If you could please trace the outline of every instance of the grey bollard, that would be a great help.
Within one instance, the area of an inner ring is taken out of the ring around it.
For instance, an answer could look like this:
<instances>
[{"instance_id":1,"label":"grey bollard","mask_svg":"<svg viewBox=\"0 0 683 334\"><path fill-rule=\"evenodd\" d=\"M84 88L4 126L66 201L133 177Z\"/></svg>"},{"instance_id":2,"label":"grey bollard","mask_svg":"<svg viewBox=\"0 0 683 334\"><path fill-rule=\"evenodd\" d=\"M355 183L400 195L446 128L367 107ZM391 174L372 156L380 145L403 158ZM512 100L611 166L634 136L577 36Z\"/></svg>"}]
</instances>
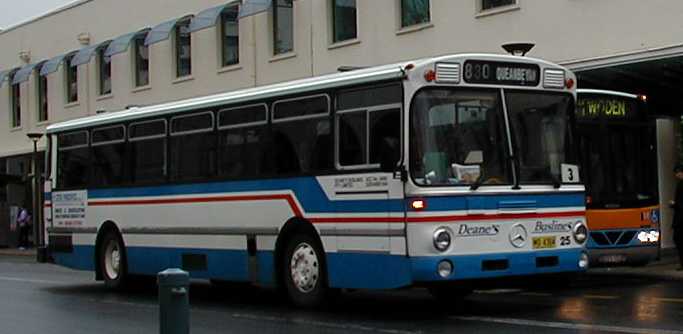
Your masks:
<instances>
[{"instance_id":1,"label":"grey bollard","mask_svg":"<svg viewBox=\"0 0 683 334\"><path fill-rule=\"evenodd\" d=\"M179 269L168 269L157 274L159 306L159 322L160 334L189 334L189 284L190 282L188 273Z\"/></svg>"}]
</instances>

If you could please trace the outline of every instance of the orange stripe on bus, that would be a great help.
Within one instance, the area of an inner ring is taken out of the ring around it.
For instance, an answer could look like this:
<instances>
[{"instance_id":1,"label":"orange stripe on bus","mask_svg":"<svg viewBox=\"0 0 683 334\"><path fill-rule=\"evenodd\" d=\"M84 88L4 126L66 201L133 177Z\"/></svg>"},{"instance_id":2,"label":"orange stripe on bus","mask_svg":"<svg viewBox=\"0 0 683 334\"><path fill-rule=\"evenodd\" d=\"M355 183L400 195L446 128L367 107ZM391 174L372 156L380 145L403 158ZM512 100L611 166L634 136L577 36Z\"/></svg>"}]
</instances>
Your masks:
<instances>
[{"instance_id":1,"label":"orange stripe on bus","mask_svg":"<svg viewBox=\"0 0 683 334\"><path fill-rule=\"evenodd\" d=\"M649 217L649 213L653 210L658 208L656 205L651 207L641 208L617 209L590 209L586 210L586 218L589 229L594 230L618 229L631 228L651 227L652 223Z\"/></svg>"}]
</instances>

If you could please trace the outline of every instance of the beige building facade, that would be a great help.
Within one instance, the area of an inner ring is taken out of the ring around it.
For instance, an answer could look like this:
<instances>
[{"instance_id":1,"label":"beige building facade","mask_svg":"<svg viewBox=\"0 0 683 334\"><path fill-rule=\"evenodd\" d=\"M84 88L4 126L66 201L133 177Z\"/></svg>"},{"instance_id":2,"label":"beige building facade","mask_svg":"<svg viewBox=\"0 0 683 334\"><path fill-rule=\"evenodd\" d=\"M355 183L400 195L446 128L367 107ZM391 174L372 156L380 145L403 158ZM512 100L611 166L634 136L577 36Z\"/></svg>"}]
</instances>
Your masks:
<instances>
[{"instance_id":1,"label":"beige building facade","mask_svg":"<svg viewBox=\"0 0 683 334\"><path fill-rule=\"evenodd\" d=\"M623 83L623 78L605 70L624 71L631 77L647 76L648 68L618 68L635 64L648 64L658 71L651 81L668 77L661 66L681 66L683 54L683 24L679 23L683 13L683 2L675 0L606 0L596 1L574 0L336 0L273 0L270 9L238 19L230 29L238 38L238 63L223 66L221 61L225 30L220 17L207 28L189 33L191 74L177 76L179 39L174 28L165 39L149 45L149 84L136 86L136 58L134 46L111 56L111 91L102 95L100 61L96 53L83 64L75 66L77 100L68 100L68 60L60 62L55 71L42 76L38 67L22 82L12 85L14 70L109 41L128 33L137 32L177 18L189 18L215 6L237 6L241 1L217 0L79 0L70 5L0 32L0 71L5 72L0 90L0 174L21 174L27 167L15 167L14 157L26 164L24 156L34 150L27 133L43 132L48 124L105 112L116 112L132 105L147 105L335 72L341 66L369 66L450 53L479 52L502 53L501 44L513 41L528 41L537 44L529 55L559 63L587 74L579 77L598 85L605 80ZM41 77L46 79L47 120L39 120ZM678 107L676 94L666 93L673 110ZM654 82L643 86L644 92L661 91ZM674 92L680 89L676 78L664 87ZM292 37L283 47L277 33ZM276 13L278 7L285 7L285 15ZM46 143L43 139L38 146L41 150ZM18 113L21 124L15 124Z\"/></svg>"}]
</instances>

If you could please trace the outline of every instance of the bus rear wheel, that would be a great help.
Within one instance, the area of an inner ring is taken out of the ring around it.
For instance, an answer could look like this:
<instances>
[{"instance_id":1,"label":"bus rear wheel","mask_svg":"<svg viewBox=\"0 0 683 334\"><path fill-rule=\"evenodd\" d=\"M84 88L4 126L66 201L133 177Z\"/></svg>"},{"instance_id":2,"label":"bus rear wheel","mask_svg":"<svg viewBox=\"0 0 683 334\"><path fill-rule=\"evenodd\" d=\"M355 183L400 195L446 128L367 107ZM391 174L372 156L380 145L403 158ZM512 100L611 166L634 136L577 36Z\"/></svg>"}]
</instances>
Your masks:
<instances>
[{"instance_id":1,"label":"bus rear wheel","mask_svg":"<svg viewBox=\"0 0 683 334\"><path fill-rule=\"evenodd\" d=\"M282 260L283 277L284 281L285 289L290 300L297 306L309 308L321 305L327 297L329 290L327 283L327 274L324 254L320 242L315 238L307 234L296 234L288 241Z\"/></svg>"},{"instance_id":2,"label":"bus rear wheel","mask_svg":"<svg viewBox=\"0 0 683 334\"><path fill-rule=\"evenodd\" d=\"M126 280L127 272L125 248L121 237L116 232L110 231L103 237L100 245L99 256L100 271L104 280L105 285L109 288L116 289L122 288Z\"/></svg>"}]
</instances>

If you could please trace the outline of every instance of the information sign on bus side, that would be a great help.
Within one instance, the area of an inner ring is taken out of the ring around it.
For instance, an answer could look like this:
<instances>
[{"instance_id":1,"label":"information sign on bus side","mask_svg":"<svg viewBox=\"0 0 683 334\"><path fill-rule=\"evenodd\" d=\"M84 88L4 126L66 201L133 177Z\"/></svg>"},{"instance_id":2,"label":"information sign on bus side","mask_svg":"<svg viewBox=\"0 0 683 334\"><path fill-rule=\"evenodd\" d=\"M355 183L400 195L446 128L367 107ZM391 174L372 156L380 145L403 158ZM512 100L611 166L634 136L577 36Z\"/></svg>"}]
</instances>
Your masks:
<instances>
[{"instance_id":1,"label":"information sign on bus side","mask_svg":"<svg viewBox=\"0 0 683 334\"><path fill-rule=\"evenodd\" d=\"M87 191L68 191L53 193L52 199L53 211L53 222L55 227L76 227L85 225L86 221L87 195Z\"/></svg>"},{"instance_id":2,"label":"information sign on bus side","mask_svg":"<svg viewBox=\"0 0 683 334\"><path fill-rule=\"evenodd\" d=\"M489 61L469 60L465 62L463 75L465 82L475 84L505 85L520 86L537 86L540 81L540 69L538 65L534 64Z\"/></svg>"}]
</instances>

